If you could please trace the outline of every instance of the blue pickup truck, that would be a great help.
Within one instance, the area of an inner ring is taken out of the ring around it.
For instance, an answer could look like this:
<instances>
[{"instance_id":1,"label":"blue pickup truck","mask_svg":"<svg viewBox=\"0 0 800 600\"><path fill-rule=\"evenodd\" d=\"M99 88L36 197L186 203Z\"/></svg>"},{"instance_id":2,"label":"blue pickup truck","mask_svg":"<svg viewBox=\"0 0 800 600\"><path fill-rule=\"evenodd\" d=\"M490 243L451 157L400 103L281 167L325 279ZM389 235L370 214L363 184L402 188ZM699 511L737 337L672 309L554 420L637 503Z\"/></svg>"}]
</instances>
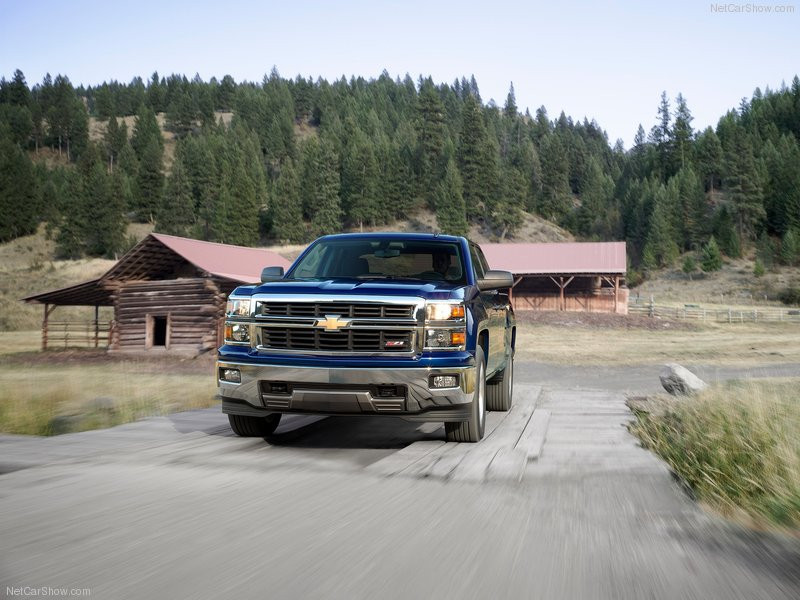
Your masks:
<instances>
[{"instance_id":1,"label":"blue pickup truck","mask_svg":"<svg viewBox=\"0 0 800 600\"><path fill-rule=\"evenodd\" d=\"M260 285L237 287L227 299L224 344L219 350L216 372L223 412L228 414L231 427L237 435L266 437L275 431L283 413L339 415L384 415L419 421L444 422L447 441L476 442L483 438L486 410L507 410L511 407L516 324L509 295L514 280L509 272L490 270L479 246L462 237L433 234L367 233L325 236L313 242L284 274L282 267L265 267Z\"/></svg>"}]
</instances>

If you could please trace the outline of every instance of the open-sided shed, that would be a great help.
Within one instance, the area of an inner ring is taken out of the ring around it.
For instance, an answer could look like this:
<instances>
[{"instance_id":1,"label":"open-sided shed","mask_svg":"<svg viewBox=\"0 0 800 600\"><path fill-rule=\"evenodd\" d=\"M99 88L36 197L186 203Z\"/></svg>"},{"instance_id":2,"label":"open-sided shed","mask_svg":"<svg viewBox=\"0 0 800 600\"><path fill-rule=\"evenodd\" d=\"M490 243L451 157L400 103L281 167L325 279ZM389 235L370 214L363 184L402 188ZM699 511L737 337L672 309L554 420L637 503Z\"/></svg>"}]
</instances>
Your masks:
<instances>
[{"instance_id":1,"label":"open-sided shed","mask_svg":"<svg viewBox=\"0 0 800 600\"><path fill-rule=\"evenodd\" d=\"M512 291L512 299L515 310L552 310L627 313L628 290L625 284L626 267L626 242L585 242L581 243L517 243L485 244L481 246L491 268L511 271L515 278L515 285Z\"/></svg>"},{"instance_id":2,"label":"open-sided shed","mask_svg":"<svg viewBox=\"0 0 800 600\"><path fill-rule=\"evenodd\" d=\"M226 296L239 284L259 282L261 270L266 266L282 266L287 269L291 262L275 253L266 250L214 243L155 233L149 235L127 253L107 272L99 278L72 286L26 297L25 301L43 304L42 345L44 350L48 347L49 318L56 306L95 306L95 322L86 330L94 332L95 347L104 329L98 318L98 307L113 306L114 318L108 329L108 345L111 350L138 351L156 349L200 352L215 349L220 343Z\"/></svg>"}]
</instances>

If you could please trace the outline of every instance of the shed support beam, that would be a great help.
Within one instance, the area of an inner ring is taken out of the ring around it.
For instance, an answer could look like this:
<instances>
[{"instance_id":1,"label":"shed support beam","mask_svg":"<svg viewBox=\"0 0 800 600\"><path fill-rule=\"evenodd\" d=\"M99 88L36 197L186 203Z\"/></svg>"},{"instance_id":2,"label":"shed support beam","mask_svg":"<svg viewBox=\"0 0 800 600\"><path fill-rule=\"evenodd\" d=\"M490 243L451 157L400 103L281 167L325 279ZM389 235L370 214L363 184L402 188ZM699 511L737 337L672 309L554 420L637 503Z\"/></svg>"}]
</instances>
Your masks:
<instances>
[{"instance_id":1,"label":"shed support beam","mask_svg":"<svg viewBox=\"0 0 800 600\"><path fill-rule=\"evenodd\" d=\"M567 286L574 280L575 276L570 276L565 282L565 278L560 275L557 281L552 275L550 278L559 288L560 292L559 298L560 296L559 310L564 311L566 310L565 292L564 291Z\"/></svg>"},{"instance_id":2,"label":"shed support beam","mask_svg":"<svg viewBox=\"0 0 800 600\"><path fill-rule=\"evenodd\" d=\"M52 312L56 306L45 303L44 306L43 318L42 327L42 350L45 351L47 350L48 340L48 327L49 317Z\"/></svg>"}]
</instances>

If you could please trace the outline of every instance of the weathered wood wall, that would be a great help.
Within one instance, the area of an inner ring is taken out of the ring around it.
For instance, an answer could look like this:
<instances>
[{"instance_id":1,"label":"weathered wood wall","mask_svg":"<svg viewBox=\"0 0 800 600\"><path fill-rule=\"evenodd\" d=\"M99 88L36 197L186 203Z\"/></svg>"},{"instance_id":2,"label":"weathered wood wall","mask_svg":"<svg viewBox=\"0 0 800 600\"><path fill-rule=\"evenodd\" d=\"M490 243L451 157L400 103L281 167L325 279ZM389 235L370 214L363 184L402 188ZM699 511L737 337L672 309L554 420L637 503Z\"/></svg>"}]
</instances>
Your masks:
<instances>
[{"instance_id":1,"label":"weathered wood wall","mask_svg":"<svg viewBox=\"0 0 800 600\"><path fill-rule=\"evenodd\" d=\"M629 289L625 288L619 289L615 312L614 290L609 288L598 289L593 292L571 292L567 287L564 297L565 311L601 312L627 314ZM515 310L528 310L557 311L561 310L561 299L559 293L518 293L515 288L512 297Z\"/></svg>"},{"instance_id":2,"label":"weathered wood wall","mask_svg":"<svg viewBox=\"0 0 800 600\"><path fill-rule=\"evenodd\" d=\"M223 316L226 297L214 280L203 278L192 278L156 281L138 281L120 282L114 294L115 322L112 332L111 349L125 351L146 351L152 338L151 330L153 317L165 317L167 321L166 350L213 351L217 348L219 325Z\"/></svg>"}]
</instances>

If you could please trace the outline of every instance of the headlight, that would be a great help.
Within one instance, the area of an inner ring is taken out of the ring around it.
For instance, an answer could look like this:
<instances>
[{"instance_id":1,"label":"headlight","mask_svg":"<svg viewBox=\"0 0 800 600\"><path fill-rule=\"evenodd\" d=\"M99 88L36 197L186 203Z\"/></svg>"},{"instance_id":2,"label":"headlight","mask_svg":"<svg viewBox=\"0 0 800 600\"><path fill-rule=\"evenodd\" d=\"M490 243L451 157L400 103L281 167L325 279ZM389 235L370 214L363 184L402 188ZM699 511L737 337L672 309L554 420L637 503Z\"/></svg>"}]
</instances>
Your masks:
<instances>
[{"instance_id":1,"label":"headlight","mask_svg":"<svg viewBox=\"0 0 800 600\"><path fill-rule=\"evenodd\" d=\"M249 326L244 323L229 323L231 322L225 324L225 343L249 343L250 339L249 330Z\"/></svg>"},{"instance_id":2,"label":"headlight","mask_svg":"<svg viewBox=\"0 0 800 600\"><path fill-rule=\"evenodd\" d=\"M466 345L466 334L465 307L463 303L445 302L427 302L426 307L426 326L424 334L424 350L463 350Z\"/></svg>"},{"instance_id":3,"label":"headlight","mask_svg":"<svg viewBox=\"0 0 800 600\"><path fill-rule=\"evenodd\" d=\"M250 298L240 298L230 297L227 302L225 316L244 317L250 317Z\"/></svg>"},{"instance_id":4,"label":"headlight","mask_svg":"<svg viewBox=\"0 0 800 600\"><path fill-rule=\"evenodd\" d=\"M429 302L426 306L426 320L431 321L441 321L455 319L463 319L465 315L465 309L463 303L437 302Z\"/></svg>"}]
</instances>

